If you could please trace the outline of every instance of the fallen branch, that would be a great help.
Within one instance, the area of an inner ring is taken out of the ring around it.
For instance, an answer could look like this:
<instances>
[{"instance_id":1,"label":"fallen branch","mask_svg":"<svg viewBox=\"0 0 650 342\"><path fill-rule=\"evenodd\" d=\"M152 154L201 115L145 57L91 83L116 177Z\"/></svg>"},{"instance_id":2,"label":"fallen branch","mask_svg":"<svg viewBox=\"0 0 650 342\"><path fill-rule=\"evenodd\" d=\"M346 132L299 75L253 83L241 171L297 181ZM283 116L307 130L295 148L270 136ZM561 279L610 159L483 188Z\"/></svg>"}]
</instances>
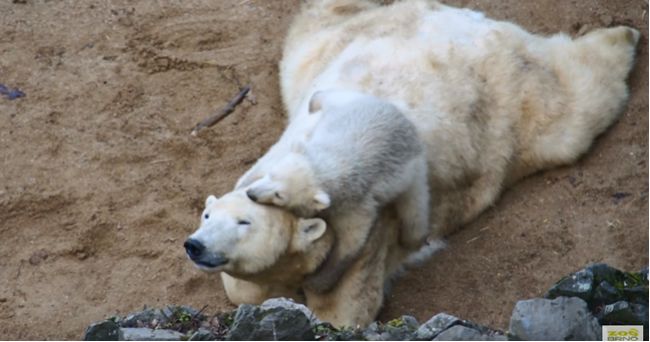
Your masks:
<instances>
[{"instance_id":1,"label":"fallen branch","mask_svg":"<svg viewBox=\"0 0 650 342\"><path fill-rule=\"evenodd\" d=\"M196 125L191 132L191 135L196 136L201 129L213 126L215 124L228 115L234 111L235 107L241 103L251 89L251 85L247 85L240 90L240 91L224 108L215 114L205 119Z\"/></svg>"}]
</instances>

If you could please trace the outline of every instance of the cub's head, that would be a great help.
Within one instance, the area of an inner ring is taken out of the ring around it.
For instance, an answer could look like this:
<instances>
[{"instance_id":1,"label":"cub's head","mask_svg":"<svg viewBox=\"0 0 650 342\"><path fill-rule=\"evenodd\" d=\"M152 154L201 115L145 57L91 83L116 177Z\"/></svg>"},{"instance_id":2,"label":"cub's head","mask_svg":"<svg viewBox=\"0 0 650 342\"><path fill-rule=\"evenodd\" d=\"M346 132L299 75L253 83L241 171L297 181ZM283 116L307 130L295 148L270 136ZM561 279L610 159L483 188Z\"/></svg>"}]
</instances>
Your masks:
<instances>
[{"instance_id":1,"label":"cub's head","mask_svg":"<svg viewBox=\"0 0 650 342\"><path fill-rule=\"evenodd\" d=\"M247 189L246 193L249 198L257 203L270 204L288 209L302 217L311 217L330 206L330 196L320 188L312 168L304 154L293 152L288 154L271 168L262 178L252 183Z\"/></svg>"},{"instance_id":2,"label":"cub's head","mask_svg":"<svg viewBox=\"0 0 650 342\"><path fill-rule=\"evenodd\" d=\"M215 271L223 271L233 274L254 274L274 266L282 256L288 253L304 252L310 249L312 245L323 236L326 230L326 223L321 219L301 219L284 210L274 207L257 204L248 198L244 191L234 191L218 199L214 196L209 196L206 201L199 228L184 243L187 255L199 269L210 272Z\"/></svg>"}]
</instances>

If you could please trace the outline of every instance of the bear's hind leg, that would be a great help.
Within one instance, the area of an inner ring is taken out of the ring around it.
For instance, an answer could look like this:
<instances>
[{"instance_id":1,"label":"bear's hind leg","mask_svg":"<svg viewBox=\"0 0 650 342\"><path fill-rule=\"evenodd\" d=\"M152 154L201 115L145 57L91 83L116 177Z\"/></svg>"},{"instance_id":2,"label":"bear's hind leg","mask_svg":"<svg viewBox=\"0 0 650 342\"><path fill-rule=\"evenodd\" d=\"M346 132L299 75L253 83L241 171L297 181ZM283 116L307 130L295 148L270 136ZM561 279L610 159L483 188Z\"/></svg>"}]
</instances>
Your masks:
<instances>
[{"instance_id":1,"label":"bear's hind leg","mask_svg":"<svg viewBox=\"0 0 650 342\"><path fill-rule=\"evenodd\" d=\"M543 113L552 118L550 122L538 127L539 135L531 145L531 164L540 165L538 169L571 163L587 151L595 138L614 122L621 112L628 96L626 78L632 67L640 34L637 30L623 26L613 28L598 29L572 41L559 43L551 48L549 56L553 56L552 65L556 77L562 87L567 98L563 100L564 108L555 113Z\"/></svg>"},{"instance_id":2,"label":"bear's hind leg","mask_svg":"<svg viewBox=\"0 0 650 342\"><path fill-rule=\"evenodd\" d=\"M407 190L397 197L395 204L397 215L400 222L399 237L400 244L403 248L416 250L420 248L430 234L435 233L430 231L430 195L428 182L427 163L423 158L422 163L417 163L413 180Z\"/></svg>"}]
</instances>

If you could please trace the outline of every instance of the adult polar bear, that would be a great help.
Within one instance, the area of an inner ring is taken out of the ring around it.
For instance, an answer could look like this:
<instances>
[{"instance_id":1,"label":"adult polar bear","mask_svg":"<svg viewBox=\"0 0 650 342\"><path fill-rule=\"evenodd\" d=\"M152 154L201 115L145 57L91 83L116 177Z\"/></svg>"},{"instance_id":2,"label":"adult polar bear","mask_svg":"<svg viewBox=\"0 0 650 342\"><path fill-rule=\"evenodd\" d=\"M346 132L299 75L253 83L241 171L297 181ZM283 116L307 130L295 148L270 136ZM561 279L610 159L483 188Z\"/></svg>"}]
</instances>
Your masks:
<instances>
[{"instance_id":1,"label":"adult polar bear","mask_svg":"<svg viewBox=\"0 0 650 342\"><path fill-rule=\"evenodd\" d=\"M236 188L243 188L264 175L265 169L287 153L293 139L314 125L314 118L308 115L308 101L316 91L332 89L347 89L365 92L391 102L415 123L427 149L431 196L431 231L433 236L442 236L475 217L495 200L504 187L529 174L542 169L573 162L588 149L595 137L602 132L617 118L627 97L626 77L631 68L639 32L625 27L597 30L574 40L562 34L547 38L531 35L513 24L491 20L476 12L444 6L434 1L408 0L382 7L367 0L326 0L307 2L292 24L285 44L284 55L280 66L282 94L290 122L280 140L238 182ZM341 316L332 307L330 316L339 324L367 323L376 314L382 301L376 298L354 297L347 295L345 307L353 300L364 312ZM363 264L363 257L347 273L331 296L320 302L307 302L312 308L343 300L346 289L365 286L354 274ZM236 280L225 276L225 286L237 292ZM389 227L392 221L384 216L377 225ZM393 265L404 260L392 260L389 255L384 261ZM405 258L404 253L383 253ZM390 241L373 241L385 247Z\"/></svg>"}]
</instances>

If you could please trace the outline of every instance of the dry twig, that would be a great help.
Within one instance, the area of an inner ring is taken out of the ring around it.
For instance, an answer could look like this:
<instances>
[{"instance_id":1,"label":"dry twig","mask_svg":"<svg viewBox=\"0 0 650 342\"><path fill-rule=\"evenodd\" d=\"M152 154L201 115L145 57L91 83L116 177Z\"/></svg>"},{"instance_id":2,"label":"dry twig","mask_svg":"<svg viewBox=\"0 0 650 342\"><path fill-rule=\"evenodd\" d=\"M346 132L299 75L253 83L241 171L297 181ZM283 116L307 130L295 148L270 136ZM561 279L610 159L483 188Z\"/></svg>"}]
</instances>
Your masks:
<instances>
[{"instance_id":1,"label":"dry twig","mask_svg":"<svg viewBox=\"0 0 650 342\"><path fill-rule=\"evenodd\" d=\"M247 85L240 90L240 91L224 108L215 114L205 119L196 125L191 132L191 135L196 136L201 129L212 126L228 115L234 111L235 107L241 103L251 89L251 85Z\"/></svg>"}]
</instances>

